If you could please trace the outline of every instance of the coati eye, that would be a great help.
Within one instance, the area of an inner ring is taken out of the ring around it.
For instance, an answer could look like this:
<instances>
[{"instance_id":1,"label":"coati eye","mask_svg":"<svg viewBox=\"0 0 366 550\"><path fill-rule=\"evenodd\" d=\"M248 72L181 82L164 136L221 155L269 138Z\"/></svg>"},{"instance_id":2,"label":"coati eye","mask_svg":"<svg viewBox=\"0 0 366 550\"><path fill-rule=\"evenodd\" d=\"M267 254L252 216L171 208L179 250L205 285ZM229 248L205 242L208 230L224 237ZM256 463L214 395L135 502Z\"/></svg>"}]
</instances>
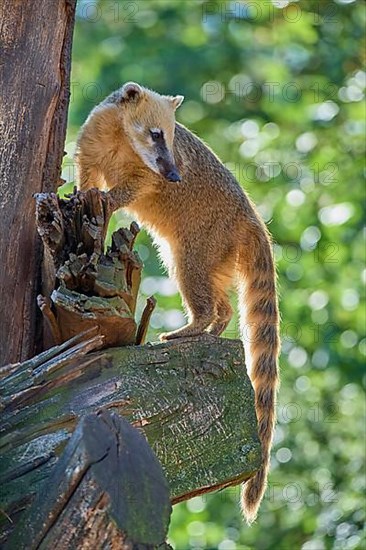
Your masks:
<instances>
[{"instance_id":1,"label":"coati eye","mask_svg":"<svg viewBox=\"0 0 366 550\"><path fill-rule=\"evenodd\" d=\"M163 135L162 131L156 130L150 130L150 134L153 141L159 141L163 136Z\"/></svg>"}]
</instances>

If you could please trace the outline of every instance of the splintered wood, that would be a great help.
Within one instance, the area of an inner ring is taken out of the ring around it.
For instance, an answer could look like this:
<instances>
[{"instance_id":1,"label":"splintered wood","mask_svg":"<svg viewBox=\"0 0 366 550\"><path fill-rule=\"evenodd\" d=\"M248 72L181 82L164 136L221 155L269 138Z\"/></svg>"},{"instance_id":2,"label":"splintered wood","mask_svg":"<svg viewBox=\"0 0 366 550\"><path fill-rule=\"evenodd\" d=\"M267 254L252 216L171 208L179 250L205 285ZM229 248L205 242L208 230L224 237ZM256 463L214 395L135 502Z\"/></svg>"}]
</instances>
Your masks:
<instances>
[{"instance_id":1,"label":"splintered wood","mask_svg":"<svg viewBox=\"0 0 366 550\"><path fill-rule=\"evenodd\" d=\"M155 299L149 297L139 328L135 320L136 303L141 277L142 263L133 247L139 229L136 223L132 223L129 229L121 228L112 235L112 244L104 253L105 241L108 224L112 211L108 195L96 189L81 192L76 190L64 200L52 193L35 195L37 228L45 246L45 255L48 273L54 268L55 289L50 289L50 297L38 295L38 303L55 344L59 344L86 330L97 327L103 338L103 347L131 344L141 344L145 338L150 317L155 305Z\"/></svg>"},{"instance_id":2,"label":"splintered wood","mask_svg":"<svg viewBox=\"0 0 366 550\"><path fill-rule=\"evenodd\" d=\"M31 550L41 548L62 548L133 550L172 549L165 541L171 512L168 484L158 460L152 451L143 435L117 414L109 411L103 411L83 416L54 469L52 480L46 493L42 491L38 493L33 506L10 538L7 546L19 550Z\"/></svg>"}]
</instances>

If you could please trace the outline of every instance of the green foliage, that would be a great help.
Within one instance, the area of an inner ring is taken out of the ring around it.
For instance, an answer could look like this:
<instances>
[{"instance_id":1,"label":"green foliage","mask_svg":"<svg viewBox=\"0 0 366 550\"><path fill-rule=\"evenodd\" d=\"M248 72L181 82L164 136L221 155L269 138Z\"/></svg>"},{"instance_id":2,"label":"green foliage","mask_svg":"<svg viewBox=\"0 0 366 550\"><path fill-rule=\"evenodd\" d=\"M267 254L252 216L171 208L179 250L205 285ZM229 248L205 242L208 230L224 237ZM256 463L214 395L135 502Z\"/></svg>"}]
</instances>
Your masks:
<instances>
[{"instance_id":1,"label":"green foliage","mask_svg":"<svg viewBox=\"0 0 366 550\"><path fill-rule=\"evenodd\" d=\"M362 282L365 278L362 222L364 215L363 161L364 145L364 94L366 79L361 60L365 9L362 0L333 0L218 2L164 0L79 2L74 41L70 114L64 176L70 183L73 179L72 154L76 133L92 107L125 81L136 80L160 92L186 95L186 99L177 114L179 120L203 138L232 170L258 206L274 237L281 293L283 351L281 359L282 381L278 406L278 421L268 490L255 525L247 529L240 516L238 488L194 499L175 507L170 532L170 541L176 549L269 549L336 550L364 548L364 475L362 366L366 352L365 324L362 306ZM146 296L154 293L159 301L149 338L183 323L180 298L163 273L148 236L142 232L137 245L145 265L142 289ZM122 212L115 215L111 229L127 220ZM238 336L237 322L235 318L225 335Z\"/></svg>"}]
</instances>

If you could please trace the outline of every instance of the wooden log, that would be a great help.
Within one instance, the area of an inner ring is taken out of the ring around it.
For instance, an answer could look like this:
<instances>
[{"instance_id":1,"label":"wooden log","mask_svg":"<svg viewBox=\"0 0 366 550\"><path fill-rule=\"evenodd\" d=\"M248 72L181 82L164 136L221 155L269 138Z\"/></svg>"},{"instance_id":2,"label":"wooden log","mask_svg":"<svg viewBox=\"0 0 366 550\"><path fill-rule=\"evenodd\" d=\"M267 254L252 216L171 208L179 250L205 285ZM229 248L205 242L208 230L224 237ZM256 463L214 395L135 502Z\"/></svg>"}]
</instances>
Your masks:
<instances>
[{"instance_id":1,"label":"wooden log","mask_svg":"<svg viewBox=\"0 0 366 550\"><path fill-rule=\"evenodd\" d=\"M46 484L41 485L35 500L28 513L24 514L6 547L21 550L31 550L39 548L87 548L132 550L137 547L141 550L150 550L157 547L162 550L171 548L165 543L171 511L168 484L159 462L143 436L125 420L114 413L104 411L96 414L89 414L80 421Z\"/></svg>"},{"instance_id":2,"label":"wooden log","mask_svg":"<svg viewBox=\"0 0 366 550\"><path fill-rule=\"evenodd\" d=\"M1 122L0 127L0 236L0 294L1 312L0 335L0 364L23 360L35 354L37 336L41 339L41 315L37 316L36 296L40 289L40 277L42 254L35 227L33 193L55 191L59 185L61 165L64 152L64 141L66 130L72 38L76 0L38 0L37 3L20 1L0 2L0 40L1 44L0 87Z\"/></svg>"},{"instance_id":3,"label":"wooden log","mask_svg":"<svg viewBox=\"0 0 366 550\"><path fill-rule=\"evenodd\" d=\"M82 416L105 409L118 413L143 432L161 464L170 485L172 503L180 502L195 495L236 484L249 478L260 466L261 452L257 432L253 390L245 370L243 345L240 341L221 339L210 335L160 344L115 348L84 354L103 345L102 335L89 335L87 342L72 341L69 348L65 343L57 356L57 347L23 364L4 368L0 386L2 421L0 436L0 469L2 476L1 520L2 540L6 541L10 532L31 504L41 483L47 482L76 425Z\"/></svg>"}]
</instances>

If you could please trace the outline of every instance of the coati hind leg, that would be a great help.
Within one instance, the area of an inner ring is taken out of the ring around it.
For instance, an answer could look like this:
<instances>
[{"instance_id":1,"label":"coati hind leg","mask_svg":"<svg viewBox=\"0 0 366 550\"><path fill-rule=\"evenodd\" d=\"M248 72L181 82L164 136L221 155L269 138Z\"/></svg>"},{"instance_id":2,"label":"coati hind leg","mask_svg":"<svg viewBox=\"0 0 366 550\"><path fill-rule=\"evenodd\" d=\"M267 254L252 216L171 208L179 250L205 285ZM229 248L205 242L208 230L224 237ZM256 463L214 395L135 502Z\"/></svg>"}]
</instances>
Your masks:
<instances>
[{"instance_id":1,"label":"coati hind leg","mask_svg":"<svg viewBox=\"0 0 366 550\"><path fill-rule=\"evenodd\" d=\"M214 321L208 328L208 332L216 336L220 336L222 332L226 329L232 317L233 313L232 307L231 307L228 295L228 289L232 286L233 272L235 262L232 255L228 255L215 271L213 280L214 290L216 309L215 313L216 313Z\"/></svg>"},{"instance_id":2,"label":"coati hind leg","mask_svg":"<svg viewBox=\"0 0 366 550\"><path fill-rule=\"evenodd\" d=\"M232 317L233 312L228 296L224 292L218 300L216 304L216 317L214 321L208 329L208 332L216 336L220 336L224 331L227 327Z\"/></svg>"},{"instance_id":3,"label":"coati hind leg","mask_svg":"<svg viewBox=\"0 0 366 550\"><path fill-rule=\"evenodd\" d=\"M219 336L225 329L229 323L233 313L227 293L232 281L232 269L233 263L231 258L227 258L217 269L203 269L202 261L192 262L192 258L190 254L190 262L185 264L185 269L176 269L175 274L185 307L189 315L189 324L173 332L161 335L160 338L165 340L174 338L197 335L206 331L212 335ZM191 269L186 268L190 263Z\"/></svg>"},{"instance_id":4,"label":"coati hind leg","mask_svg":"<svg viewBox=\"0 0 366 550\"><path fill-rule=\"evenodd\" d=\"M214 322L215 318L216 308L214 291L210 274L202 269L202 265L197 269L198 264L193 263L191 258L190 265L186 264L183 270L177 266L175 268L175 274L184 305L189 317L189 323L185 326L175 331L159 335L161 340L167 340L198 335L204 333L207 328Z\"/></svg>"}]
</instances>

